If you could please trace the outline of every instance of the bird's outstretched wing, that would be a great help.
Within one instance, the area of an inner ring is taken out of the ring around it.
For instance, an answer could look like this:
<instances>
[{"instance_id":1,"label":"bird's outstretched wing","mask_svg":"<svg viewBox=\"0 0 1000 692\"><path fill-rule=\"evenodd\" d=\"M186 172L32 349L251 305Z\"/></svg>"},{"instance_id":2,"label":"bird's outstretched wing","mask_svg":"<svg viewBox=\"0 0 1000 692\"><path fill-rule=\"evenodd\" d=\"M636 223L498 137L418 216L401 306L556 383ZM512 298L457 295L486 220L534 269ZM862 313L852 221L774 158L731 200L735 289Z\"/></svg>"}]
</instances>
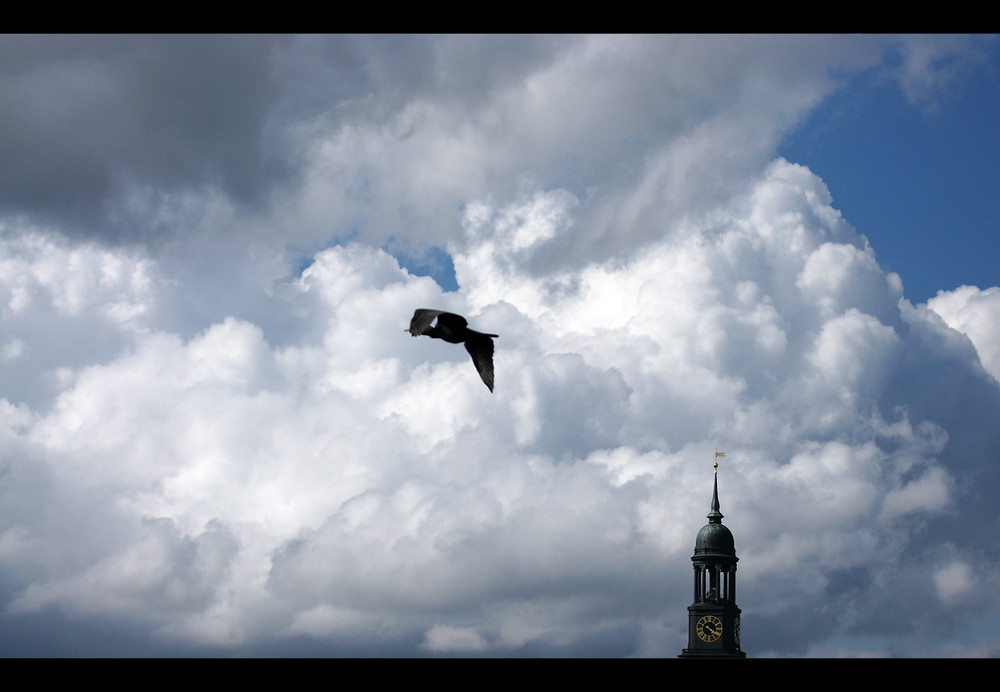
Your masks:
<instances>
[{"instance_id":1,"label":"bird's outstretched wing","mask_svg":"<svg viewBox=\"0 0 1000 692\"><path fill-rule=\"evenodd\" d=\"M467 322L465 318L459 315L440 310L424 309L417 309L414 313L408 330L413 336L424 335L437 317L438 321L437 326L451 333L459 333L467 327Z\"/></svg>"},{"instance_id":2,"label":"bird's outstretched wing","mask_svg":"<svg viewBox=\"0 0 1000 692\"><path fill-rule=\"evenodd\" d=\"M493 361L494 345L491 337L483 334L473 333L466 338L465 347L471 356L475 366L485 384L492 392L494 388L494 378Z\"/></svg>"},{"instance_id":3,"label":"bird's outstretched wing","mask_svg":"<svg viewBox=\"0 0 1000 692\"><path fill-rule=\"evenodd\" d=\"M416 309L412 318L410 326L408 330L414 337L421 335L429 328L434 319L443 313L444 311L427 309Z\"/></svg>"}]
</instances>

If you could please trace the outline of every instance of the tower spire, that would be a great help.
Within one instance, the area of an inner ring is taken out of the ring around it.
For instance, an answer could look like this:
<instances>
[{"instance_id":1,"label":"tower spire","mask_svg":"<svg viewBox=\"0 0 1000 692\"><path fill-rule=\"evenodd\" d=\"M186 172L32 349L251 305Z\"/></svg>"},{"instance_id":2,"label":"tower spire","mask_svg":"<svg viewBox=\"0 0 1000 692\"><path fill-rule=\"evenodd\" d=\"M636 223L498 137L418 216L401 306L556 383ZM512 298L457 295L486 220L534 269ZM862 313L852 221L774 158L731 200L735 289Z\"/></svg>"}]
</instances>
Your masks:
<instances>
[{"instance_id":1,"label":"tower spire","mask_svg":"<svg viewBox=\"0 0 1000 692\"><path fill-rule=\"evenodd\" d=\"M714 478L713 497L711 506L711 510L707 516L710 522L714 524L721 524L721 521L724 516L720 510L720 505L718 495L718 464L717 460L714 464ZM716 452L716 458L721 454Z\"/></svg>"}]
</instances>

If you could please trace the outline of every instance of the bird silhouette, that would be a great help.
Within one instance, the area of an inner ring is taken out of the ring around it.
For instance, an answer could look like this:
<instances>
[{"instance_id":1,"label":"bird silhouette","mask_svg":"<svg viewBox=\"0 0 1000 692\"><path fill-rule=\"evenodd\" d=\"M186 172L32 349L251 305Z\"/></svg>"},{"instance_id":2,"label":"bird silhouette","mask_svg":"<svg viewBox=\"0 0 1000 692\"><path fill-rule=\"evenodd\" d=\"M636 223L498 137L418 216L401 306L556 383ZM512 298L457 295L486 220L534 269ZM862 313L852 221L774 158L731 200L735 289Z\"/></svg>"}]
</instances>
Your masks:
<instances>
[{"instance_id":1,"label":"bird silhouette","mask_svg":"<svg viewBox=\"0 0 1000 692\"><path fill-rule=\"evenodd\" d=\"M485 384L492 392L494 388L493 356L494 350L493 338L498 338L497 334L484 334L468 328L466 319L459 315L439 310L425 309L416 309L407 330L414 337L421 335L442 339L451 343L463 343L471 356L476 368Z\"/></svg>"}]
</instances>

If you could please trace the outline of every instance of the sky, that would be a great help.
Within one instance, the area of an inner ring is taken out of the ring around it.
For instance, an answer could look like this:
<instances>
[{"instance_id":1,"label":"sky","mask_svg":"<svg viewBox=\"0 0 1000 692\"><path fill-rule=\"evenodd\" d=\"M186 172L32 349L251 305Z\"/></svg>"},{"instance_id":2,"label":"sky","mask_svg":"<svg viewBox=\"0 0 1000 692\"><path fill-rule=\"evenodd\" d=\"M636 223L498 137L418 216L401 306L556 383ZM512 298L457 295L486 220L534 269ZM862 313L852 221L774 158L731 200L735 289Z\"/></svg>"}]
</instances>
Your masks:
<instances>
[{"instance_id":1,"label":"sky","mask_svg":"<svg viewBox=\"0 0 1000 692\"><path fill-rule=\"evenodd\" d=\"M996 246L1000 45L994 36L740 35L45 36L0 36L0 538L0 656L676 657L686 645L694 539L710 508L716 450L721 509L736 541L743 648L750 657L991 657L1000 654L999 517L1000 295ZM484 387L463 347L405 333L415 308L453 310L496 338L494 393Z\"/></svg>"}]
</instances>

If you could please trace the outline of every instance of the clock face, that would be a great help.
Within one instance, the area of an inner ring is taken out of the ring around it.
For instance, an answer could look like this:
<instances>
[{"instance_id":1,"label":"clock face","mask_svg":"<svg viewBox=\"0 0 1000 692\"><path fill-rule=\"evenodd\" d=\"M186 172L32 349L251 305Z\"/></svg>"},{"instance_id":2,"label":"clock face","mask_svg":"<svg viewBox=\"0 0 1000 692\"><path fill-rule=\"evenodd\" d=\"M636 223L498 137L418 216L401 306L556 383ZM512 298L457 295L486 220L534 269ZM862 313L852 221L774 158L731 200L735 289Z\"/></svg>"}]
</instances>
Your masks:
<instances>
[{"instance_id":1,"label":"clock face","mask_svg":"<svg viewBox=\"0 0 1000 692\"><path fill-rule=\"evenodd\" d=\"M721 619L714 615L705 615L697 623L696 628L696 632L699 638L706 642L713 642L719 639L722 633L722 623Z\"/></svg>"}]
</instances>

